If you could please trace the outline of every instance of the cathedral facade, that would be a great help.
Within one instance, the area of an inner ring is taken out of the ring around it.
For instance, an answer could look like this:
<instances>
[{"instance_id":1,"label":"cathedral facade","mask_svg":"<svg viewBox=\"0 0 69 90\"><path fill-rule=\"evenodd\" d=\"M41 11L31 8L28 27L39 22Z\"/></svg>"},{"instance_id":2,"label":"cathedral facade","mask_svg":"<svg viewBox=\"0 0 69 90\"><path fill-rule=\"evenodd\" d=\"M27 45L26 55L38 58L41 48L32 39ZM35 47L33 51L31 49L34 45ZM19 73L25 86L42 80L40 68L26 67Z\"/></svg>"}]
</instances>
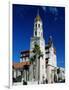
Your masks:
<instances>
[{"instance_id":1,"label":"cathedral facade","mask_svg":"<svg viewBox=\"0 0 69 90\"><path fill-rule=\"evenodd\" d=\"M18 63L14 63L13 66L13 74L12 72L13 76L13 82L18 82L19 79L21 81L19 82L24 82L28 84L30 83L31 85L32 83L35 84L35 83L38 84L53 83L57 82L59 77L58 76L57 69L58 71L57 63L56 50L53 44L52 37L51 35L49 38L49 40L47 44L45 46L45 41L43 35L43 24L41 18L39 14L39 13L38 11L36 18L34 20L34 24L33 37L30 38L30 50L25 51L21 51L20 58L20 62ZM36 44L39 48L41 53L41 56L40 53L38 52L38 48L34 54L33 51L33 50L35 47ZM31 63L30 59L33 60ZM14 78L19 78L17 79Z\"/></svg>"}]
</instances>

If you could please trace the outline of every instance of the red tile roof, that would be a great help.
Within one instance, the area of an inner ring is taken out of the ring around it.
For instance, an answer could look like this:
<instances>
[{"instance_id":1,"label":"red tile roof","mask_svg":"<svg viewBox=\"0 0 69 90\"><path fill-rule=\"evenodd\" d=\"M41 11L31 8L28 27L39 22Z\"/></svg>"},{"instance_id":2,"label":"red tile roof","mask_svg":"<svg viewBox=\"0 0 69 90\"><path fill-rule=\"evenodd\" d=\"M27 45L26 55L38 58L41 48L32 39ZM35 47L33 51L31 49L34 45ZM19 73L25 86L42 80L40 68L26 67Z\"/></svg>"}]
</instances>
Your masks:
<instances>
[{"instance_id":1,"label":"red tile roof","mask_svg":"<svg viewBox=\"0 0 69 90\"><path fill-rule=\"evenodd\" d=\"M30 66L28 65L32 64L28 61L27 62L15 63L13 65L14 70L15 69L19 69L24 67L26 65Z\"/></svg>"}]
</instances>

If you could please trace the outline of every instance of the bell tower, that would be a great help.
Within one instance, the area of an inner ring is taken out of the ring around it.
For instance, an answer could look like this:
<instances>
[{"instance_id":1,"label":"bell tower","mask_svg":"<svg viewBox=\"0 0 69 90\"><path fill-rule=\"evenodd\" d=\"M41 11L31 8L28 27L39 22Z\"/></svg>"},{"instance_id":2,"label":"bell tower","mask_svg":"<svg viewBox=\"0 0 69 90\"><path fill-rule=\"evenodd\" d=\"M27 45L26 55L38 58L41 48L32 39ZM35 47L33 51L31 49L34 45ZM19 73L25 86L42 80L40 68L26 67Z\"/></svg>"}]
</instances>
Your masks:
<instances>
[{"instance_id":1,"label":"bell tower","mask_svg":"<svg viewBox=\"0 0 69 90\"><path fill-rule=\"evenodd\" d=\"M43 37L43 31L42 22L41 18L39 14L39 10L37 13L37 15L34 20L34 26L33 37L31 37L30 44L30 51L34 51L33 50L35 46L35 42L40 48L40 50L43 56L44 57L40 57L40 59L35 59L35 65L33 64L31 64L30 69L30 81L34 80L34 81L38 82L38 78L39 80L39 83L43 83L43 80L46 79L46 68L45 64L46 66L45 61L45 41ZM32 52L31 54L30 52L30 59L33 55ZM34 68L34 69L33 70L33 68ZM39 75L39 78L38 77ZM35 78L34 79L34 77L35 77Z\"/></svg>"}]
</instances>

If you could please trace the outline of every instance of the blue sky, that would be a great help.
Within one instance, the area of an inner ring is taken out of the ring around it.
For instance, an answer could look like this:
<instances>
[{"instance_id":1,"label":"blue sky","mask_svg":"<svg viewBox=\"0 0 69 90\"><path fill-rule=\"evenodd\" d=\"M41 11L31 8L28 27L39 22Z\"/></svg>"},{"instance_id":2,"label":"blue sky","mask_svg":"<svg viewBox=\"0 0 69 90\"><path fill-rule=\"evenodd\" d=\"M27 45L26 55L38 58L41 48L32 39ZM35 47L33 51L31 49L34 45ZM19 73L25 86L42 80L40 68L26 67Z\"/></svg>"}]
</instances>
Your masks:
<instances>
[{"instance_id":1,"label":"blue sky","mask_svg":"<svg viewBox=\"0 0 69 90\"><path fill-rule=\"evenodd\" d=\"M43 31L45 42L46 43L48 43L49 37L50 36L52 36L53 40L54 47L56 48L57 61L57 65L61 67L65 67L65 8L63 7L56 7L50 6L52 7L48 6L50 7L46 6L48 7L44 6L37 6L27 5L23 5L13 4L13 10L12 8L13 15L12 13L13 21L13 62L19 62L20 58L20 52L25 50L29 50L30 48L30 39L33 35L34 20L37 14L38 9L39 9L39 13L43 23Z\"/></svg>"}]
</instances>

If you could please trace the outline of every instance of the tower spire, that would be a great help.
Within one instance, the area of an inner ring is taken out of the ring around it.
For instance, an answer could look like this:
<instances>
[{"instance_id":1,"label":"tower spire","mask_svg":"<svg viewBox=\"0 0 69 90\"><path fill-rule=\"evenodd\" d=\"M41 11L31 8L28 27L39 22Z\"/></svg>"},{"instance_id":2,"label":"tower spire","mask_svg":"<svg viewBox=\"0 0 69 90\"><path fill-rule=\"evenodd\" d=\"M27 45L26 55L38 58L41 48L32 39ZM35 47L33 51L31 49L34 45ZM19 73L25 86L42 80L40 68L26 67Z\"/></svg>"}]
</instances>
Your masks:
<instances>
[{"instance_id":1,"label":"tower spire","mask_svg":"<svg viewBox=\"0 0 69 90\"><path fill-rule=\"evenodd\" d=\"M35 21L41 21L41 18L39 14L39 8L37 11L37 17L36 15Z\"/></svg>"},{"instance_id":2,"label":"tower spire","mask_svg":"<svg viewBox=\"0 0 69 90\"><path fill-rule=\"evenodd\" d=\"M39 16L39 9L38 7L37 16Z\"/></svg>"}]
</instances>

